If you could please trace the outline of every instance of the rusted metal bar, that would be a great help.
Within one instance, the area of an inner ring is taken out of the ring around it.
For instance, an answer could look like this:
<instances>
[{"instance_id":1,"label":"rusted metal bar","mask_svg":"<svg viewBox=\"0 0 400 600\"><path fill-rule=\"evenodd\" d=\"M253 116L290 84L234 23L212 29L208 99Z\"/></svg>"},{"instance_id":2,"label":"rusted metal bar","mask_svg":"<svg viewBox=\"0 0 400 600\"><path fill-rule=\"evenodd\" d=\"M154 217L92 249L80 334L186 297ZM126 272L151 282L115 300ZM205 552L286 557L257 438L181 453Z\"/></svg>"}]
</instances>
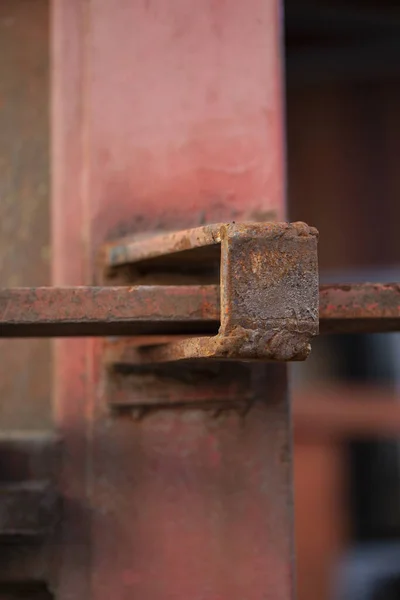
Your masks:
<instances>
[{"instance_id":1,"label":"rusted metal bar","mask_svg":"<svg viewBox=\"0 0 400 600\"><path fill-rule=\"evenodd\" d=\"M130 246L120 243L116 250L121 262L144 261L159 255L164 259L191 249L220 245L220 300L217 287L147 286L132 287L53 290L24 290L4 291L0 300L0 315L3 314L3 335L18 335L18 323L26 335L114 335L181 333L217 333L217 325L220 320L219 333L213 337L194 339L166 347L167 355L150 357L150 361L169 361L184 358L260 359L284 361L305 359L310 351L310 340L318 331L318 298L317 231L303 223L267 223L239 224L232 223L206 227L154 237L150 243L135 240ZM111 266L109 257L106 265Z\"/></svg>"},{"instance_id":2,"label":"rusted metal bar","mask_svg":"<svg viewBox=\"0 0 400 600\"><path fill-rule=\"evenodd\" d=\"M386 284L362 283L347 285L324 285L320 287L319 303L320 333L376 333L400 330L400 284L396 283Z\"/></svg>"},{"instance_id":3,"label":"rusted metal bar","mask_svg":"<svg viewBox=\"0 0 400 600\"><path fill-rule=\"evenodd\" d=\"M136 345L160 345L170 340L159 335L181 334L187 336L197 333L215 333L220 325L220 288L216 286L144 286L122 287L18 288L0 290L0 337L86 336L131 335L145 336L154 335L151 339L137 338ZM327 285L320 286L319 299L319 313L320 333L368 333L400 330L400 284L365 284ZM184 340L179 342L181 350L175 345L169 349L156 350L160 357L166 353L171 357L179 352L184 352L186 359L200 352L200 346L208 344L208 354L213 354L212 348L204 337L189 341ZM124 343L119 354L122 361L130 352L130 343ZM259 296L259 308L267 307L267 301Z\"/></svg>"},{"instance_id":4,"label":"rusted metal bar","mask_svg":"<svg viewBox=\"0 0 400 600\"><path fill-rule=\"evenodd\" d=\"M120 239L104 245L102 249L102 263L109 268L114 268L129 264L158 259L165 260L167 256L172 257L176 255L182 261L182 255L185 251L196 250L206 247L218 246L221 241L225 224L211 224L200 227L178 231L154 234L137 235Z\"/></svg>"},{"instance_id":5,"label":"rusted metal bar","mask_svg":"<svg viewBox=\"0 0 400 600\"><path fill-rule=\"evenodd\" d=\"M143 334L185 332L190 333L217 332L219 317L218 286L138 286L132 287L15 288L0 290L0 337L95 336Z\"/></svg>"},{"instance_id":6,"label":"rusted metal bar","mask_svg":"<svg viewBox=\"0 0 400 600\"><path fill-rule=\"evenodd\" d=\"M101 265L106 269L115 269L128 265L159 263L163 264L176 262L180 266L187 261L192 263L221 257L222 264L226 258L221 253L225 240L246 236L249 244L251 239L255 245L260 238L264 238L266 246L264 251L273 250L273 241L277 242L283 238L303 236L318 236L318 231L302 222L293 223L279 222L231 223L210 224L199 227L177 231L152 233L125 237L103 245L100 254Z\"/></svg>"}]
</instances>

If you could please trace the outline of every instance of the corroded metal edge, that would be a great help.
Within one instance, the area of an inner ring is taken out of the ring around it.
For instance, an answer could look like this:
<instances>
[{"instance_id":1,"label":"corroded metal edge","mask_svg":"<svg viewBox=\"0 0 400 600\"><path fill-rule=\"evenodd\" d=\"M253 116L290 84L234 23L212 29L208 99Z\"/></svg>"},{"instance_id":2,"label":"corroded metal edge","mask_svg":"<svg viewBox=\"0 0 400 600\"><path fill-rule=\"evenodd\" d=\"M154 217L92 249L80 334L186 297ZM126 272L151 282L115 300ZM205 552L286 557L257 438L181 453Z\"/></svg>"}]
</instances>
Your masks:
<instances>
[{"instance_id":1,"label":"corroded metal edge","mask_svg":"<svg viewBox=\"0 0 400 600\"><path fill-rule=\"evenodd\" d=\"M256 359L286 361L291 360L304 360L310 352L310 341L318 332L318 291L317 230L301 222L295 223L274 223L232 224L221 229L221 324L218 341L212 346L216 355L246 359Z\"/></svg>"},{"instance_id":2,"label":"corroded metal edge","mask_svg":"<svg viewBox=\"0 0 400 600\"><path fill-rule=\"evenodd\" d=\"M156 258L164 255L173 254L202 247L216 245L221 242L220 231L224 224L212 224L194 228L178 231L174 231L162 233L139 235L125 237L110 243L105 244L101 249L100 254L100 261L105 268L111 268Z\"/></svg>"},{"instance_id":3,"label":"corroded metal edge","mask_svg":"<svg viewBox=\"0 0 400 600\"><path fill-rule=\"evenodd\" d=\"M300 361L305 360L311 351L310 338L310 331L308 323L304 324L304 330L302 334L297 322L295 331L284 330L285 325L275 323L269 323L271 329L265 332L238 328L229 335L219 334L213 337L205 337L193 338L156 346L142 346L136 353L136 361L143 363L173 362L179 360L195 359L240 360L285 361Z\"/></svg>"},{"instance_id":4,"label":"corroded metal edge","mask_svg":"<svg viewBox=\"0 0 400 600\"><path fill-rule=\"evenodd\" d=\"M303 360L309 355L311 338L318 334L318 297L317 230L303 223L259 223L221 224L212 226L213 240L221 242L221 325L217 336L186 339L162 345L146 346L133 352L130 357L136 362L145 363L207 358L239 360L267 360L278 361ZM174 237L174 251L179 247L186 250L193 241L203 243L210 231L209 227L180 232L179 242ZM129 352L126 345L121 354L126 362ZM165 250L169 237L159 237Z\"/></svg>"}]
</instances>

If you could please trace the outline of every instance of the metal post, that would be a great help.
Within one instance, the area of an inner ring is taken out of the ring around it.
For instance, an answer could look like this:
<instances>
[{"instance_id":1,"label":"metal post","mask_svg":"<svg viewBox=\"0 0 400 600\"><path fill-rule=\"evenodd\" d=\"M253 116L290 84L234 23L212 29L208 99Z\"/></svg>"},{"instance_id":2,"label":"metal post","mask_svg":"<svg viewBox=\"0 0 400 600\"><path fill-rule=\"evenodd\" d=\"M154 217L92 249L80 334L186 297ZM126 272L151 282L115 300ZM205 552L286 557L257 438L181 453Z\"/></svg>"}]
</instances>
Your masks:
<instances>
[{"instance_id":1,"label":"metal post","mask_svg":"<svg viewBox=\"0 0 400 600\"><path fill-rule=\"evenodd\" d=\"M275 220L284 218L284 189L280 26L278 0L187 1L54 0L52 21L53 93L53 285L87 285L93 283L96 252L100 245L121 235L197 226L212 222ZM170 406L151 411L138 418L112 411L104 393L105 372L100 341L62 340L55 345L55 408L57 424L64 439L64 457L61 481L64 504L63 524L56 544L59 549L56 588L58 600L129 600L136 597L145 600L289 600L292 595L292 511L290 430L285 366L261 367L253 378L252 402L244 413L228 403L224 410L210 410L200 406Z\"/></svg>"}]
</instances>

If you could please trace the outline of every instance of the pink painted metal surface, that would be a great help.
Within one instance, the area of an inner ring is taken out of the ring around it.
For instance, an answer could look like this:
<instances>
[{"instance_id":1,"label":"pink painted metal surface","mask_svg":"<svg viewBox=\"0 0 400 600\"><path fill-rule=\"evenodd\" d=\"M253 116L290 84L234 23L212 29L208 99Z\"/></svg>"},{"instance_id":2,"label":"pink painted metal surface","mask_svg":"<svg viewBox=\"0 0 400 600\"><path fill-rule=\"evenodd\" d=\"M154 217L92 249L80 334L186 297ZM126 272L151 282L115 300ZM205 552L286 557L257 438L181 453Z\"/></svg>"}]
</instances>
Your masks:
<instances>
[{"instance_id":1,"label":"pink painted metal surface","mask_svg":"<svg viewBox=\"0 0 400 600\"><path fill-rule=\"evenodd\" d=\"M230 220L272 220L282 215L282 199L283 195L281 65L278 3L274 0L253 0L245 4L235 0L235 5L207 0L188 5L184 0L175 0L166 4L161 0L128 4L122 1L100 0L87 17L90 21L90 38L87 45L87 55L90 65L86 83L89 87L87 113L91 152L88 176L90 195L97 200L92 223L93 242L102 243L105 236L146 231L159 228L172 229Z\"/></svg>"},{"instance_id":2,"label":"pink painted metal surface","mask_svg":"<svg viewBox=\"0 0 400 600\"><path fill-rule=\"evenodd\" d=\"M203 406L187 409L157 409L138 419L121 413L114 416L114 422L104 419L99 423L96 452L99 462L96 489L97 522L98 550L99 572L93 573L95 580L124 600L136 593L148 599L163 598L290 598L291 591L290 516L287 502L290 495L286 405L282 398L277 403L276 395L285 391L276 387L276 372L259 381L258 393L262 395L246 412L228 402L224 409L210 405L208 410ZM95 592L106 599L106 593L95 587ZM109 571L111 561L119 576Z\"/></svg>"},{"instance_id":3,"label":"pink painted metal surface","mask_svg":"<svg viewBox=\"0 0 400 600\"><path fill-rule=\"evenodd\" d=\"M226 3L206 0L188 4L185 0L133 2L101 0L88 4L77 0L55 0L53 7L53 179L54 284L61 285L86 285L92 281L98 246L121 235L197 226L208 222L281 219L284 215L280 24L277 0ZM278 366L258 374L254 387L256 399L244 413L228 402L225 411L209 411L199 407L159 408L137 420L127 414L110 412L105 387L105 373L99 342L73 340L57 342L55 381L57 420L65 440L62 486L66 504L59 544L61 548L56 593L58 600L129 600L136 597L146 600L262 600L288 600L292 595L292 511L290 442L285 367Z\"/></svg>"}]
</instances>

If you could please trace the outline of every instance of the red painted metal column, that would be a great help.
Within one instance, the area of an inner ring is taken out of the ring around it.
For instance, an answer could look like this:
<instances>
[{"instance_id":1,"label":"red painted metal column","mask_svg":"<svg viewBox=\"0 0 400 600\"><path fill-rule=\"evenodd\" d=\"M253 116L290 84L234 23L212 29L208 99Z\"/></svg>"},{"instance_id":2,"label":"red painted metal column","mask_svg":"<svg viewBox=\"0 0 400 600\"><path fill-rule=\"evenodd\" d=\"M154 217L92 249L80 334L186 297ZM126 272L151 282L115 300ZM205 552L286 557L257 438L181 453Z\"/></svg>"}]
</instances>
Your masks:
<instances>
[{"instance_id":1,"label":"red painted metal column","mask_svg":"<svg viewBox=\"0 0 400 600\"><path fill-rule=\"evenodd\" d=\"M217 221L271 220L284 218L284 189L280 25L278 0L197 0L139 0L53 0L53 49L53 284L60 285L92 284L96 251L100 244L121 234L194 226ZM288 600L292 594L292 526L291 449L285 366L266 368L254 384L254 402L245 415L235 410L207 411L202 408L160 409L138 419L111 412L105 401L101 341L65 340L55 343L55 407L57 423L65 441L61 479L65 511L59 538L58 575L54 583L58 599L91 600L188 600Z\"/></svg>"}]
</instances>

